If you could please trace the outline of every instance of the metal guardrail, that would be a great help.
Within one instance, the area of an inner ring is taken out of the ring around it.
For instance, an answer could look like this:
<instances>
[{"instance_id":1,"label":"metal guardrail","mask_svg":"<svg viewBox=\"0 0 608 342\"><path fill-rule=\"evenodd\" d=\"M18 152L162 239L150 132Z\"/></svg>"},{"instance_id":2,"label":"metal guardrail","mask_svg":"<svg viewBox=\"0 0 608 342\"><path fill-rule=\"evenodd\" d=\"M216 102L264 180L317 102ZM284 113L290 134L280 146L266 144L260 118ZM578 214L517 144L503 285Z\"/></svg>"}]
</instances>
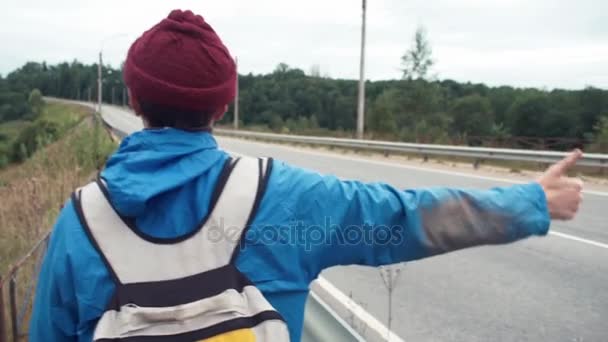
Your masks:
<instances>
[{"instance_id":1,"label":"metal guardrail","mask_svg":"<svg viewBox=\"0 0 608 342\"><path fill-rule=\"evenodd\" d=\"M392 152L421 154L426 157L430 155L436 155L454 157L462 157L475 159L477 163L482 160L507 160L549 164L557 162L566 156L566 152L511 149L440 145L367 140L309 136L290 135L237 130L213 129L219 135L287 143L295 143L368 150L381 152L386 154ZM608 168L608 154L599 154L587 153L577 164L581 166Z\"/></svg>"},{"instance_id":2,"label":"metal guardrail","mask_svg":"<svg viewBox=\"0 0 608 342\"><path fill-rule=\"evenodd\" d=\"M348 342L367 341L346 322L326 303L312 290L306 304L306 312L302 334L301 342L316 342L320 341L343 342Z\"/></svg>"},{"instance_id":3,"label":"metal guardrail","mask_svg":"<svg viewBox=\"0 0 608 342\"><path fill-rule=\"evenodd\" d=\"M46 233L30 250L30 251L11 267L4 277L0 277L0 342L6 342L10 341L15 342L21 341L27 337L27 327L30 325L26 323L30 314L36 287L36 282L44 256L47 250L50 233ZM22 281L25 283L25 287L19 287L19 276L23 277ZM5 300L7 283L8 285L8 304ZM29 272L25 273L23 269L30 267ZM8 316L5 313L8 308ZM6 320L9 316L10 320Z\"/></svg>"}]
</instances>

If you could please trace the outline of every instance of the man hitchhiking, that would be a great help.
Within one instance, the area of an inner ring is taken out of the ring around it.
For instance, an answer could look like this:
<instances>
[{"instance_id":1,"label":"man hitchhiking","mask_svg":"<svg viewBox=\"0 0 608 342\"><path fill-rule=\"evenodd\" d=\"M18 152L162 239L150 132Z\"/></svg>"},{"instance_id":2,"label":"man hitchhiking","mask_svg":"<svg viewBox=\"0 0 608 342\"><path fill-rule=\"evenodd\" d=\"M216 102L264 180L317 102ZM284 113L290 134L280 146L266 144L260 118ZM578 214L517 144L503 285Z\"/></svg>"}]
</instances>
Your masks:
<instances>
[{"instance_id":1,"label":"man hitchhiking","mask_svg":"<svg viewBox=\"0 0 608 342\"><path fill-rule=\"evenodd\" d=\"M335 265L382 265L410 261L477 245L506 243L549 232L550 219L573 219L581 201L582 181L566 177L566 172L582 155L578 150L550 168L537 182L483 191L446 188L400 190L386 184L345 181L270 159L236 158L218 148L210 127L221 118L235 95L236 71L232 56L209 24L200 15L176 10L133 42L124 65L124 77L135 113L143 118L146 128L125 138L96 181L77 190L63 209L54 228L40 275L30 333L30 341L289 341L300 341L309 284L325 269Z\"/></svg>"}]
</instances>

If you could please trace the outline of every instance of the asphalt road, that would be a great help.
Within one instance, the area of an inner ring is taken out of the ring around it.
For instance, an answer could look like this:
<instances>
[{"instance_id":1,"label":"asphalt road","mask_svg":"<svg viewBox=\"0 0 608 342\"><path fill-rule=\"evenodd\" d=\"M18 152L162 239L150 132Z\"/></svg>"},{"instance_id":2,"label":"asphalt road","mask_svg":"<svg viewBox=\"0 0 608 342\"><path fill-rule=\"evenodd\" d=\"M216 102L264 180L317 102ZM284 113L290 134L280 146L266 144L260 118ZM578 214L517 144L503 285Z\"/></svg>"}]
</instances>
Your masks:
<instances>
[{"instance_id":1,"label":"asphalt road","mask_svg":"<svg viewBox=\"0 0 608 342\"><path fill-rule=\"evenodd\" d=\"M407 341L608 341L608 193L585 193L585 201L576 220L566 223L553 222L552 231L558 233L544 238L534 238L506 246L476 248L406 264L394 293L392 331ZM386 182L401 188L440 186L479 188L510 185L507 182L408 167L387 161L382 162L274 145L223 138L219 138L220 147L228 150L254 156L270 156L300 166L338 175L343 178ZM388 296L377 269L362 267L337 267L324 272L323 276L381 321L387 325ZM138 130L141 124L134 116L108 106L104 111L104 119L126 131Z\"/></svg>"}]
</instances>

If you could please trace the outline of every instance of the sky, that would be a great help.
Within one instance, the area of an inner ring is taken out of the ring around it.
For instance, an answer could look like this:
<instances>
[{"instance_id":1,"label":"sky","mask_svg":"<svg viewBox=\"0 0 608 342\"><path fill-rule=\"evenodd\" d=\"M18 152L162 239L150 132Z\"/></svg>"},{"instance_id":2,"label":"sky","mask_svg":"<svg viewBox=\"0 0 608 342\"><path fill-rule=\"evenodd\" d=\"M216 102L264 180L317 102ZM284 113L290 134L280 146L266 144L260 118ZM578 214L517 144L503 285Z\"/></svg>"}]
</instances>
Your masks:
<instances>
[{"instance_id":1,"label":"sky","mask_svg":"<svg viewBox=\"0 0 608 342\"><path fill-rule=\"evenodd\" d=\"M359 74L361 0L197 0L193 1L129 0L78 1L74 0L2 0L0 18L0 74L4 75L29 61L46 61L51 64L76 59L88 63L94 62L102 48L105 62L117 67L124 60L128 47L141 33L158 22L174 8L189 9L203 16L215 29L238 60L240 73L269 73L281 62L308 72L316 64L323 75L339 78L357 79ZM374 80L400 78L401 57L411 45L416 27L425 26L436 62L431 74L436 78L485 83L492 86L507 85L522 87L580 89L588 85L608 89L608 0L368 0L367 29L366 78Z\"/></svg>"}]
</instances>

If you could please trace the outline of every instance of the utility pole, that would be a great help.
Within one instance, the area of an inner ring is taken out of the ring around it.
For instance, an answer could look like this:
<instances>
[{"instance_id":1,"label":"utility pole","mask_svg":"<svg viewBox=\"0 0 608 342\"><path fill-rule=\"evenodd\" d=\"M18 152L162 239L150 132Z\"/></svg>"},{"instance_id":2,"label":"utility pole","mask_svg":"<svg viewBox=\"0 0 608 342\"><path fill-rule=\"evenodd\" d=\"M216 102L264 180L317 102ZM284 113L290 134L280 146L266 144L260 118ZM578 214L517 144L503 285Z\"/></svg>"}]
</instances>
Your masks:
<instances>
[{"instance_id":1,"label":"utility pole","mask_svg":"<svg viewBox=\"0 0 608 342\"><path fill-rule=\"evenodd\" d=\"M102 53L100 50L99 54L98 71L98 108L97 112L101 114L102 106Z\"/></svg>"},{"instance_id":2,"label":"utility pole","mask_svg":"<svg viewBox=\"0 0 608 342\"><path fill-rule=\"evenodd\" d=\"M235 57L236 73L237 73L236 78L236 89L234 107L234 121L233 125L235 130L237 130L239 125L239 84L238 63L238 57Z\"/></svg>"},{"instance_id":3,"label":"utility pole","mask_svg":"<svg viewBox=\"0 0 608 342\"><path fill-rule=\"evenodd\" d=\"M115 88L116 87L112 86L111 91L111 104L114 105L115 103Z\"/></svg>"},{"instance_id":4,"label":"utility pole","mask_svg":"<svg viewBox=\"0 0 608 342\"><path fill-rule=\"evenodd\" d=\"M88 87L87 90L87 101L90 102L91 102L91 87Z\"/></svg>"},{"instance_id":5,"label":"utility pole","mask_svg":"<svg viewBox=\"0 0 608 342\"><path fill-rule=\"evenodd\" d=\"M363 135L365 122L365 19L367 7L367 0L363 0L362 4L361 27L361 62L359 66L359 94L357 110L357 139L363 139Z\"/></svg>"},{"instance_id":6,"label":"utility pole","mask_svg":"<svg viewBox=\"0 0 608 342\"><path fill-rule=\"evenodd\" d=\"M362 0L362 20L361 41L360 64L360 75L358 93L358 99L357 122L357 138L362 140L364 132L364 124L365 116L364 118L365 106L365 75L364 71L365 65L365 48L366 26L366 0Z\"/></svg>"},{"instance_id":7,"label":"utility pole","mask_svg":"<svg viewBox=\"0 0 608 342\"><path fill-rule=\"evenodd\" d=\"M121 33L122 34L117 34L107 37L100 42L99 58L98 71L98 113L101 114L102 104L103 99L102 98L103 95L102 90L102 86L103 82L102 77L102 70L103 66L102 57L102 52L104 48L104 43L109 40L125 36L127 34ZM112 102L114 102L114 97L112 94Z\"/></svg>"}]
</instances>

